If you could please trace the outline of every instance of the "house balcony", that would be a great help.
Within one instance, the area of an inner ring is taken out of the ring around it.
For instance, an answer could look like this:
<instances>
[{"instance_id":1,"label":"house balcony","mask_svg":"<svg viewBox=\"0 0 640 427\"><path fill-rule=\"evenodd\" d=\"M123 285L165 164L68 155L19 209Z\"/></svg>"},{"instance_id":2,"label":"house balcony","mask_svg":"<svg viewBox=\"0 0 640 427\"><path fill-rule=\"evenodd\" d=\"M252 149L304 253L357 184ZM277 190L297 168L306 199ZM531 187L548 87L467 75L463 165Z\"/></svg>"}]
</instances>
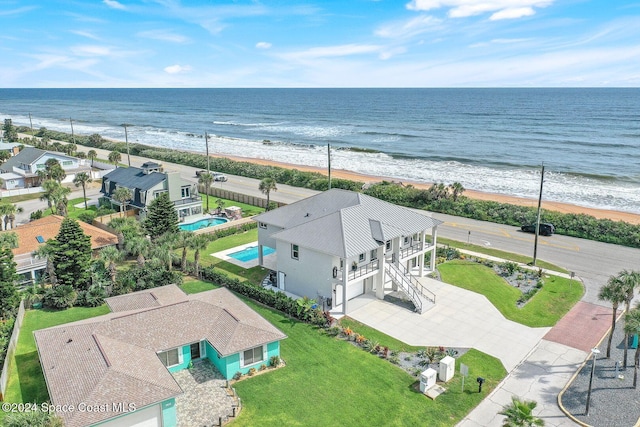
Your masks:
<instances>
[{"instance_id":1,"label":"house balcony","mask_svg":"<svg viewBox=\"0 0 640 427\"><path fill-rule=\"evenodd\" d=\"M36 270L41 268L45 268L47 263L46 258L41 258L35 257L30 254L22 254L14 257L14 261L16 264L16 271L19 273Z\"/></svg>"},{"instance_id":2,"label":"house balcony","mask_svg":"<svg viewBox=\"0 0 640 427\"><path fill-rule=\"evenodd\" d=\"M195 197L184 198L173 202L175 206L179 206L191 204L196 203L201 203L203 199L199 195Z\"/></svg>"},{"instance_id":3,"label":"house balcony","mask_svg":"<svg viewBox=\"0 0 640 427\"><path fill-rule=\"evenodd\" d=\"M377 259L363 265L356 265L355 268L353 266L347 273L347 281L353 281L362 277L371 275L372 273L376 273L380 267ZM335 270L335 277L338 281L342 280L342 269L338 270Z\"/></svg>"}]
</instances>

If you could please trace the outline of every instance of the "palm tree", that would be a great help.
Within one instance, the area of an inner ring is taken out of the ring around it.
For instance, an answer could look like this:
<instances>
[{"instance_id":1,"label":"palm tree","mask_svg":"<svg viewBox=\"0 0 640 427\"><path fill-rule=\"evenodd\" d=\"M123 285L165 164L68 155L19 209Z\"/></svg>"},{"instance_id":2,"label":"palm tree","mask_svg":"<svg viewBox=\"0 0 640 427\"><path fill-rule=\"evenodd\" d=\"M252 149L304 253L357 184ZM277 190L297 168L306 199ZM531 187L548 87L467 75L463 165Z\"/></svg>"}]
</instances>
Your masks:
<instances>
[{"instance_id":1,"label":"palm tree","mask_svg":"<svg viewBox=\"0 0 640 427\"><path fill-rule=\"evenodd\" d=\"M268 177L263 179L262 179L259 184L259 191L266 195L267 199L266 209L264 210L269 210L270 198L270 192L273 191L277 191L276 181L272 178Z\"/></svg>"},{"instance_id":2,"label":"palm tree","mask_svg":"<svg viewBox=\"0 0 640 427\"><path fill-rule=\"evenodd\" d=\"M620 282L623 289L626 295L625 302L626 307L625 312L629 314L631 302L634 296L635 290L640 284L640 273L636 271L629 271L625 269L618 273L617 278ZM623 367L627 368L628 344L629 335L625 334L623 358Z\"/></svg>"},{"instance_id":3,"label":"palm tree","mask_svg":"<svg viewBox=\"0 0 640 427\"><path fill-rule=\"evenodd\" d=\"M215 203L217 207L217 213L220 214L221 214L222 210L225 205L225 201L223 199L219 198L217 199L216 199Z\"/></svg>"},{"instance_id":4,"label":"palm tree","mask_svg":"<svg viewBox=\"0 0 640 427\"><path fill-rule=\"evenodd\" d=\"M63 186L58 181L51 179L42 182L42 187L44 191L39 199L48 201L48 205L52 210L52 214L55 212L54 207L66 213L66 204L67 200L66 198L71 192L71 190Z\"/></svg>"},{"instance_id":5,"label":"palm tree","mask_svg":"<svg viewBox=\"0 0 640 427\"><path fill-rule=\"evenodd\" d=\"M453 200L457 201L460 196L465 190L461 183L457 182L453 182L455 183L449 185L449 187L451 191Z\"/></svg>"},{"instance_id":6,"label":"palm tree","mask_svg":"<svg viewBox=\"0 0 640 427\"><path fill-rule=\"evenodd\" d=\"M82 172L77 174L73 180L73 184L74 183L76 187L82 186L85 206L85 210L89 209L88 208L86 194L86 184L92 182L92 178L86 172Z\"/></svg>"},{"instance_id":7,"label":"palm tree","mask_svg":"<svg viewBox=\"0 0 640 427\"><path fill-rule=\"evenodd\" d=\"M611 276L606 284L600 290L598 296L599 300L612 302L612 319L611 330L608 339L608 343L606 357L610 359L612 340L616 325L617 313L620 304L626 301L627 294L624 289L622 284L618 277Z\"/></svg>"},{"instance_id":8,"label":"palm tree","mask_svg":"<svg viewBox=\"0 0 640 427\"><path fill-rule=\"evenodd\" d=\"M79 158L80 159L86 159L87 157L86 153L82 151L75 153L75 157Z\"/></svg>"},{"instance_id":9,"label":"palm tree","mask_svg":"<svg viewBox=\"0 0 640 427\"><path fill-rule=\"evenodd\" d=\"M208 172L200 174L200 175L198 179L198 183L204 186L206 197L207 195L206 202L206 212L209 212L209 194L211 185L214 181L214 178L212 174Z\"/></svg>"},{"instance_id":10,"label":"palm tree","mask_svg":"<svg viewBox=\"0 0 640 427\"><path fill-rule=\"evenodd\" d=\"M132 255L137 257L137 262L140 267L144 266L146 259L145 257L147 256L150 250L150 242L147 238L140 236L127 239L125 245L125 249Z\"/></svg>"},{"instance_id":11,"label":"palm tree","mask_svg":"<svg viewBox=\"0 0 640 427\"><path fill-rule=\"evenodd\" d=\"M93 167L94 160L97 158L97 152L94 150L89 150L87 154L87 159L88 157L91 161L91 166Z\"/></svg>"},{"instance_id":12,"label":"palm tree","mask_svg":"<svg viewBox=\"0 0 640 427\"><path fill-rule=\"evenodd\" d=\"M17 234L13 233L0 233L0 248L6 248L13 249L18 247L18 239Z\"/></svg>"},{"instance_id":13,"label":"palm tree","mask_svg":"<svg viewBox=\"0 0 640 427\"><path fill-rule=\"evenodd\" d=\"M2 230L2 224L4 221L4 230L8 230L8 226L7 228L8 222L9 222L7 217L9 213L10 205L9 203L4 203L0 204L0 230Z\"/></svg>"},{"instance_id":14,"label":"palm tree","mask_svg":"<svg viewBox=\"0 0 640 427\"><path fill-rule=\"evenodd\" d=\"M112 195L112 199L113 199L120 203L120 213L124 212L127 202L131 200L133 196L132 192L129 188L123 187L118 187Z\"/></svg>"},{"instance_id":15,"label":"palm tree","mask_svg":"<svg viewBox=\"0 0 640 427\"><path fill-rule=\"evenodd\" d=\"M21 207L18 207L12 204L10 204L7 210L7 217L9 221L12 230L13 229L15 228L15 214L17 213L21 213L25 210Z\"/></svg>"},{"instance_id":16,"label":"palm tree","mask_svg":"<svg viewBox=\"0 0 640 427\"><path fill-rule=\"evenodd\" d=\"M200 251L206 249L208 245L213 239L213 235L203 234L198 235L193 235L189 242L189 248L194 250L194 265L195 273L196 277L199 277L199 269Z\"/></svg>"},{"instance_id":17,"label":"palm tree","mask_svg":"<svg viewBox=\"0 0 640 427\"><path fill-rule=\"evenodd\" d=\"M174 239L172 240L174 249L182 248L181 264L181 268L183 272L186 270L187 251L189 248L190 242L193 236L193 232L183 230L176 234Z\"/></svg>"},{"instance_id":18,"label":"palm tree","mask_svg":"<svg viewBox=\"0 0 640 427\"><path fill-rule=\"evenodd\" d=\"M534 416L532 412L537 407L537 402L520 400L517 396L512 396L512 400L511 404L504 406L502 411L498 413L506 417L503 423L503 427L525 427L544 426L545 424L544 420Z\"/></svg>"},{"instance_id":19,"label":"palm tree","mask_svg":"<svg viewBox=\"0 0 640 427\"><path fill-rule=\"evenodd\" d=\"M121 159L121 154L119 151L115 150L116 151L112 151L108 156L108 160L113 163L117 166Z\"/></svg>"},{"instance_id":20,"label":"palm tree","mask_svg":"<svg viewBox=\"0 0 640 427\"><path fill-rule=\"evenodd\" d=\"M123 254L117 249L113 246L108 246L101 250L99 254L99 259L104 262L107 269L110 275L111 281L111 285L114 286L116 282L116 278L117 270L116 263L123 259Z\"/></svg>"},{"instance_id":21,"label":"palm tree","mask_svg":"<svg viewBox=\"0 0 640 427\"><path fill-rule=\"evenodd\" d=\"M172 271L172 262L174 257L173 248L172 244L167 241L163 242L157 241L153 246L151 250L151 257L157 260L167 267L167 271Z\"/></svg>"},{"instance_id":22,"label":"palm tree","mask_svg":"<svg viewBox=\"0 0 640 427\"><path fill-rule=\"evenodd\" d=\"M70 143L63 146L63 151L68 155L72 155L77 149L77 145L74 143Z\"/></svg>"},{"instance_id":23,"label":"palm tree","mask_svg":"<svg viewBox=\"0 0 640 427\"><path fill-rule=\"evenodd\" d=\"M53 246L49 243L45 243L37 248L33 253L33 255L39 258L46 260L46 264L45 273L50 283L54 285L58 282L55 273L55 269L53 263L53 255L55 250Z\"/></svg>"},{"instance_id":24,"label":"palm tree","mask_svg":"<svg viewBox=\"0 0 640 427\"><path fill-rule=\"evenodd\" d=\"M625 325L624 329L627 336L634 334L638 334L640 331L640 306L637 305L634 309L628 312L625 316ZM634 389L637 388L637 377L638 369L640 362L640 345L636 347L634 359L634 372L633 385Z\"/></svg>"}]
</instances>

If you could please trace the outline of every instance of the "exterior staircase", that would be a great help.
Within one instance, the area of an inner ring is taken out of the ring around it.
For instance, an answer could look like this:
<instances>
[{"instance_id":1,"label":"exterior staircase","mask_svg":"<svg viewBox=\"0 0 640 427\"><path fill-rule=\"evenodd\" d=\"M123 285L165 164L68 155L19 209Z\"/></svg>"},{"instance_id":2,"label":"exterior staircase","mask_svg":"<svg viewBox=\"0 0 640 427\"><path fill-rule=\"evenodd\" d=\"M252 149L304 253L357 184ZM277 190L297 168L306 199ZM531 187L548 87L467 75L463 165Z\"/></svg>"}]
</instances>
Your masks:
<instances>
[{"instance_id":1,"label":"exterior staircase","mask_svg":"<svg viewBox=\"0 0 640 427\"><path fill-rule=\"evenodd\" d=\"M401 265L397 265L392 263L385 263L385 273L397 287L406 294L415 306L415 311L421 314L432 308L435 304L436 298L435 294L426 288Z\"/></svg>"}]
</instances>

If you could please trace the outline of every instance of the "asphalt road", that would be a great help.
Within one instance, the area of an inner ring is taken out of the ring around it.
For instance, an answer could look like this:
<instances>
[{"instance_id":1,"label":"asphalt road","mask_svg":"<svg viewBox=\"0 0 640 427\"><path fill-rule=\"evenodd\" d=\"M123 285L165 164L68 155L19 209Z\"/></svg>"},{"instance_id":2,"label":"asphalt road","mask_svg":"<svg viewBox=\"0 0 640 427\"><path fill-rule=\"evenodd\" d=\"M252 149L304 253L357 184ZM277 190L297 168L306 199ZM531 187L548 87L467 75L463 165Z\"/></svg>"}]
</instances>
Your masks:
<instances>
[{"instance_id":1,"label":"asphalt road","mask_svg":"<svg viewBox=\"0 0 640 427\"><path fill-rule=\"evenodd\" d=\"M582 301L605 305L609 304L597 300L598 291L608 278L624 269L640 269L640 249L635 249L558 235L539 237L537 257L572 271L585 285L587 291ZM532 234L523 233L516 227L503 225L434 213L432 216L445 222L438 228L438 236L489 247L515 253L532 256L533 252L534 238ZM259 180L243 177L228 175L228 182L215 182L214 186L232 191L255 196L263 196L258 189ZM279 184L277 191L271 193L271 199L288 204L317 193L316 191ZM196 181L195 173L196 168L164 162L164 171L178 171L184 178ZM28 221L29 213L34 210L46 208L46 202L34 200L20 203L26 211L17 218L18 223ZM131 156L131 166L139 166L149 159ZM99 158L106 159L109 151L97 149ZM88 191L88 196L98 197L98 188L93 188ZM83 193L79 190L71 197L81 197ZM127 155L122 154L122 163L127 163ZM80 146L80 150L89 151Z\"/></svg>"}]
</instances>

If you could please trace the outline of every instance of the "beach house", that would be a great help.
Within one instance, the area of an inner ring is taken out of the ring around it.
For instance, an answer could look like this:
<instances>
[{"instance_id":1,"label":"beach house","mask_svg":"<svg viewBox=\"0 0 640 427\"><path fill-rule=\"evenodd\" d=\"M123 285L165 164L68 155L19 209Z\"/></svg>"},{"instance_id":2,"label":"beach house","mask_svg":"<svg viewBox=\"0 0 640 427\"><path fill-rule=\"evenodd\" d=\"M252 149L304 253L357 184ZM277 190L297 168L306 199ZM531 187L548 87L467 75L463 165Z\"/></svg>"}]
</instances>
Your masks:
<instances>
[{"instance_id":1,"label":"beach house","mask_svg":"<svg viewBox=\"0 0 640 427\"><path fill-rule=\"evenodd\" d=\"M181 387L175 375L201 362L213 364L225 379L231 379L237 372L246 373L263 365L268 366L272 357L280 355L280 341L286 336L224 287L187 296L175 284L105 299L112 312L103 316L36 331L34 336L51 403L58 407L73 407L74 411L58 411L66 427L100 426L105 427L143 426L148 427L176 427L176 415L181 411L181 394L189 392ZM183 410L208 411L217 404L201 397L201 403Z\"/></svg>"},{"instance_id":2,"label":"beach house","mask_svg":"<svg viewBox=\"0 0 640 427\"><path fill-rule=\"evenodd\" d=\"M196 183L181 178L178 172L162 172L161 166L157 163L149 161L143 164L141 168L133 167L117 168L103 176L101 194L115 206L120 206L121 202L113 199L113 193L120 187L125 187L131 190L133 198L126 203L127 207L131 207L137 210L141 220L145 217L150 203L161 194L167 193L173 203L181 221L191 216L202 214L202 200L198 193Z\"/></svg>"},{"instance_id":3,"label":"beach house","mask_svg":"<svg viewBox=\"0 0 640 427\"><path fill-rule=\"evenodd\" d=\"M57 160L67 176L62 181L62 183L68 183L72 182L77 173L83 172L90 173L92 169L85 159L79 159L59 152L42 150L34 147L25 147L18 153L8 159L0 165L0 177L4 182L4 188L8 190L23 188L37 187L42 180L37 171L44 171L46 167L46 162L51 159Z\"/></svg>"},{"instance_id":4,"label":"beach house","mask_svg":"<svg viewBox=\"0 0 640 427\"><path fill-rule=\"evenodd\" d=\"M419 213L360 193L337 189L333 189L256 216L254 220L258 222L258 244L259 264L276 272L277 287L281 290L296 295L322 300L327 308L345 314L349 313L349 301L366 293L373 293L382 300L386 292L400 290L410 298L418 312L423 312L435 303L435 296L417 280L435 268L435 257L437 226L441 223L424 212ZM264 247L275 248L275 265L265 265ZM430 255L429 265L425 265L425 255Z\"/></svg>"},{"instance_id":5,"label":"beach house","mask_svg":"<svg viewBox=\"0 0 640 427\"><path fill-rule=\"evenodd\" d=\"M56 215L50 215L19 226L9 231L5 231L0 233L13 233L17 235L18 246L12 249L18 277L17 282L19 286L25 286L31 284L45 273L47 260L34 255L35 251L49 240L55 238L59 232L64 217ZM80 226L85 234L90 237L92 250L96 253L104 247L117 245L118 239L116 235L87 223L79 221Z\"/></svg>"}]
</instances>

